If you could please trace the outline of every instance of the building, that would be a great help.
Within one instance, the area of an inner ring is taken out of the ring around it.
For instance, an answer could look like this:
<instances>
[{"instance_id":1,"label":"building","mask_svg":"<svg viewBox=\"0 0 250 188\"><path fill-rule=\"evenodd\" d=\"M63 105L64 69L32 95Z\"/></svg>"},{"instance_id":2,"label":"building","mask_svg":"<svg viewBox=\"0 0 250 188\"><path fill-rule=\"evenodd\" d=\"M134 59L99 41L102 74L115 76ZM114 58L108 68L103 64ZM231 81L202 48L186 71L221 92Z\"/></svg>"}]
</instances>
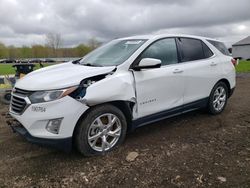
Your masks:
<instances>
[{"instance_id":1,"label":"building","mask_svg":"<svg viewBox=\"0 0 250 188\"><path fill-rule=\"evenodd\" d=\"M232 45L232 56L235 58L243 59L248 60L250 60L250 36L249 36L245 38Z\"/></svg>"}]
</instances>

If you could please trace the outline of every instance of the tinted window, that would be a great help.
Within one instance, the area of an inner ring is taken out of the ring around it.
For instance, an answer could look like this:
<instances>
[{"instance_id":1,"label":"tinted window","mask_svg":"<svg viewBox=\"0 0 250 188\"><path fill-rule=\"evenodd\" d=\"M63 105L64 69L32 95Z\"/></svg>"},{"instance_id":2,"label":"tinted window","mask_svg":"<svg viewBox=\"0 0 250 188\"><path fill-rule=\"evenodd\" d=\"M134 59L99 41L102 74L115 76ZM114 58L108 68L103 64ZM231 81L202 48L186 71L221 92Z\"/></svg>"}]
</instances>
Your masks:
<instances>
[{"instance_id":1,"label":"tinted window","mask_svg":"<svg viewBox=\"0 0 250 188\"><path fill-rule=\"evenodd\" d=\"M209 42L215 47L222 53L225 55L229 55L228 56L230 55L228 50L225 45L221 42L210 40L207 41Z\"/></svg>"},{"instance_id":2,"label":"tinted window","mask_svg":"<svg viewBox=\"0 0 250 188\"><path fill-rule=\"evenodd\" d=\"M213 53L207 45L203 42L202 41L202 45L205 59L206 58L210 58L209 57L213 56Z\"/></svg>"},{"instance_id":3,"label":"tinted window","mask_svg":"<svg viewBox=\"0 0 250 188\"><path fill-rule=\"evenodd\" d=\"M181 61L183 62L197 60L206 58L205 57L204 55L202 41L196 39L184 38L178 38L178 46L180 47L180 51Z\"/></svg>"},{"instance_id":4,"label":"tinted window","mask_svg":"<svg viewBox=\"0 0 250 188\"><path fill-rule=\"evenodd\" d=\"M152 58L159 59L162 61L162 65L167 65L171 64L178 63L177 50L176 46L175 39L171 38L166 38L168 39L163 39L158 41L154 43L150 46L142 53L141 58Z\"/></svg>"}]
</instances>

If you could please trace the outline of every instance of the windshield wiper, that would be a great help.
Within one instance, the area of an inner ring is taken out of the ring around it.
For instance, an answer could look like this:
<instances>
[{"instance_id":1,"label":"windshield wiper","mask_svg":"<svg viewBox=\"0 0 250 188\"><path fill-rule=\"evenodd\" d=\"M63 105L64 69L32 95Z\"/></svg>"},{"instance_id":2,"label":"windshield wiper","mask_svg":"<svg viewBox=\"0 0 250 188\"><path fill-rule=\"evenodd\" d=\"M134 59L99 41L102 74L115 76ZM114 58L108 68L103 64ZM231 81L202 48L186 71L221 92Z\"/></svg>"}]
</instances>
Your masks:
<instances>
[{"instance_id":1,"label":"windshield wiper","mask_svg":"<svg viewBox=\"0 0 250 188\"><path fill-rule=\"evenodd\" d=\"M79 64L81 59L83 58L80 58L71 62L74 64Z\"/></svg>"},{"instance_id":2,"label":"windshield wiper","mask_svg":"<svg viewBox=\"0 0 250 188\"><path fill-rule=\"evenodd\" d=\"M73 61L71 62L74 64L80 64L86 66L98 67L102 67L102 65L94 64L89 63L85 63L81 62L83 63L79 62L83 59L81 58Z\"/></svg>"},{"instance_id":3,"label":"windshield wiper","mask_svg":"<svg viewBox=\"0 0 250 188\"><path fill-rule=\"evenodd\" d=\"M94 64L88 63L84 63L86 64L80 64L86 66L98 67L102 67L102 65Z\"/></svg>"}]
</instances>

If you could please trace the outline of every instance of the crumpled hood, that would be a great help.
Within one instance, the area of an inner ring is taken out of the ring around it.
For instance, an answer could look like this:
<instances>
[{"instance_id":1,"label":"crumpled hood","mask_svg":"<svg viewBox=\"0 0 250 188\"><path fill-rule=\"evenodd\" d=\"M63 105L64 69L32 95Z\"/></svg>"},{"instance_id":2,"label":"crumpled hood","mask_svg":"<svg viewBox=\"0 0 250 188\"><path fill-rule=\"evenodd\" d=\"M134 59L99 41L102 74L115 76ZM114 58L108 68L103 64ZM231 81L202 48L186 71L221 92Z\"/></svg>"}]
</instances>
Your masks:
<instances>
[{"instance_id":1,"label":"crumpled hood","mask_svg":"<svg viewBox=\"0 0 250 188\"><path fill-rule=\"evenodd\" d=\"M55 65L40 69L32 72L27 75L21 79L17 81L15 87L26 90L30 90L34 91L39 90L46 90L59 89L74 86L79 84L81 80L85 79L86 78L98 75L108 73L114 70L115 66L103 67L95 67L85 66L77 64L74 64L71 62L67 63L63 63L58 65Z\"/></svg>"}]
</instances>

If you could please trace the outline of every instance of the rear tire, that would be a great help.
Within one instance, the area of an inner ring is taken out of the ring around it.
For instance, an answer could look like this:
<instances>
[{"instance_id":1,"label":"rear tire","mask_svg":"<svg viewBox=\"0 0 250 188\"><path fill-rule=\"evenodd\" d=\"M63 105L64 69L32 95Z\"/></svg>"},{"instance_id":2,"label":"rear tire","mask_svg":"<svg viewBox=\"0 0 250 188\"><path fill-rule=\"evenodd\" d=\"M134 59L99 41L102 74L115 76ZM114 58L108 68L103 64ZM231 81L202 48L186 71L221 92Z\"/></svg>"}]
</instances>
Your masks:
<instances>
[{"instance_id":1,"label":"rear tire","mask_svg":"<svg viewBox=\"0 0 250 188\"><path fill-rule=\"evenodd\" d=\"M225 83L223 82L218 82L214 87L211 92L209 99L208 106L207 108L209 113L214 115L219 114L225 109L227 103L228 97L229 89Z\"/></svg>"},{"instance_id":2,"label":"rear tire","mask_svg":"<svg viewBox=\"0 0 250 188\"><path fill-rule=\"evenodd\" d=\"M121 110L114 106L109 104L104 104L106 105L102 105L94 107L87 113L81 121L76 128L74 137L77 150L85 156L89 156L102 155L106 153L111 151L123 142L125 138L127 130L127 124L126 119L124 115Z\"/></svg>"}]
</instances>

